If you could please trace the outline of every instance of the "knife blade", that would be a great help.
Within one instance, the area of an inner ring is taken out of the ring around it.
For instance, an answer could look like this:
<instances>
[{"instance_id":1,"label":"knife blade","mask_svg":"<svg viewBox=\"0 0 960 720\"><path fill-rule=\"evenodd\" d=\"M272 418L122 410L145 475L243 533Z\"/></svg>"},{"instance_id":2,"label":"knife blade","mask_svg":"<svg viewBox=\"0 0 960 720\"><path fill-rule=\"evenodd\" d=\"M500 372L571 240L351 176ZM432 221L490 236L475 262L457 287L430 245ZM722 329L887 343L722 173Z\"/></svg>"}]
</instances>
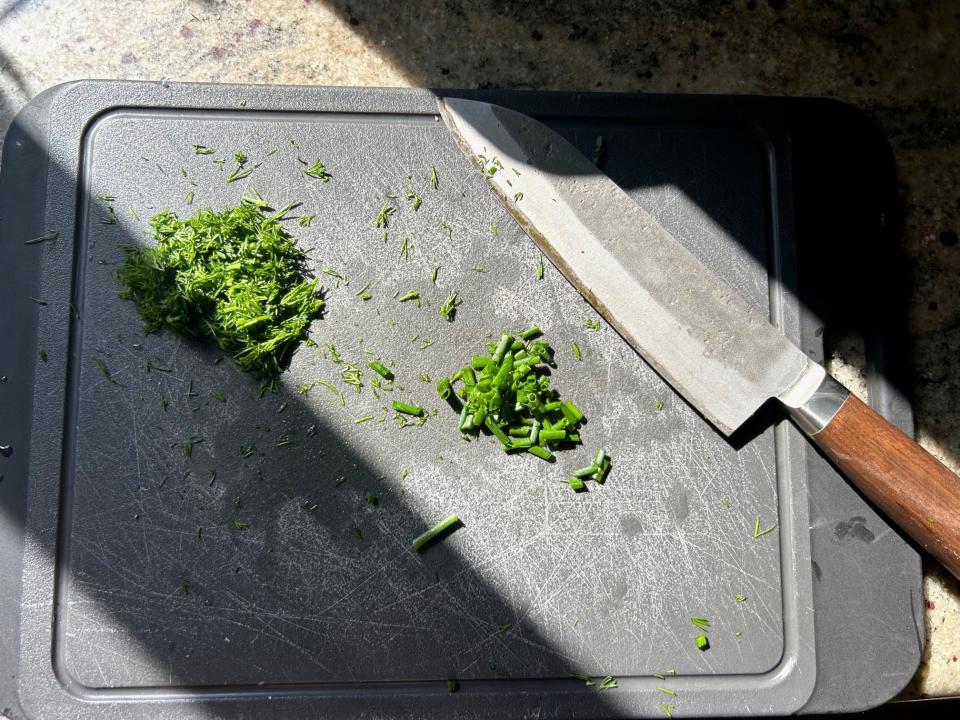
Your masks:
<instances>
[{"instance_id":1,"label":"knife blade","mask_svg":"<svg viewBox=\"0 0 960 720\"><path fill-rule=\"evenodd\" d=\"M734 289L724 282L564 138L532 117L489 103L458 98L438 99L442 118L466 157L481 170L492 191L544 254L615 329L669 383L723 434L730 435L772 397L781 403L798 426L829 456L836 466L952 572L960 577L960 480L912 440L856 398L800 350Z\"/></svg>"}]
</instances>

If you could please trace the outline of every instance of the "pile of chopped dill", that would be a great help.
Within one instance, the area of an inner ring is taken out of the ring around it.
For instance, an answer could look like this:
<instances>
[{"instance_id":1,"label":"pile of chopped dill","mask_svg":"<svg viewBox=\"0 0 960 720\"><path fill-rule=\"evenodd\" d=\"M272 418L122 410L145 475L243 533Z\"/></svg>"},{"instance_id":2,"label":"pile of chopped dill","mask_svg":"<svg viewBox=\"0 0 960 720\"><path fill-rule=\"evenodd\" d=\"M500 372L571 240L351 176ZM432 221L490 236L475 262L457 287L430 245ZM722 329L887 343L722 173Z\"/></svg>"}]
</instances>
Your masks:
<instances>
[{"instance_id":1,"label":"pile of chopped dill","mask_svg":"<svg viewBox=\"0 0 960 720\"><path fill-rule=\"evenodd\" d=\"M581 442L578 427L585 417L573 402L561 400L557 391L551 388L548 366L553 363L553 350L545 340L539 339L540 329L535 326L521 332L516 339L509 333L503 333L498 343L488 344L489 355L476 355L470 364L449 377L441 377L436 384L438 395L460 411L459 429L466 434L486 429L499 440L505 452L528 452L548 461L553 459L553 450ZM458 391L454 393L454 384L462 383Z\"/></svg>"},{"instance_id":2,"label":"pile of chopped dill","mask_svg":"<svg viewBox=\"0 0 960 720\"><path fill-rule=\"evenodd\" d=\"M273 386L296 344L304 337L312 319L318 316L325 304L318 291L318 281L305 276L305 255L279 224L283 211L265 216L265 203L246 202L218 213L207 208L182 221L171 211L160 212L150 220L156 247L124 246L125 260L113 277L124 286L118 295L133 301L148 333L167 327L184 335L208 339L232 357L241 370L253 372L265 386Z\"/></svg>"}]
</instances>

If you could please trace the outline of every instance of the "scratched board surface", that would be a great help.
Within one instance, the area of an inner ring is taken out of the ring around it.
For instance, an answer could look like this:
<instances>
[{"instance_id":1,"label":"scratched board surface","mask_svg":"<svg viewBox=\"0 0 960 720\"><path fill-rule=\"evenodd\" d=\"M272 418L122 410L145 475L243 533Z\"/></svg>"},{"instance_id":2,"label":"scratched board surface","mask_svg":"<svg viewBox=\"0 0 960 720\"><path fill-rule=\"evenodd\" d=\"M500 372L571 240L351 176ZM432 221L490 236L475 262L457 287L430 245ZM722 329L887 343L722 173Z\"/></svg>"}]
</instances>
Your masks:
<instances>
[{"instance_id":1,"label":"scratched board surface","mask_svg":"<svg viewBox=\"0 0 960 720\"><path fill-rule=\"evenodd\" d=\"M434 117L219 115L123 111L102 117L86 139L88 196L82 209L83 283L74 433L67 438L72 474L67 560L70 581L60 594L65 665L80 684L96 688L457 678L650 675L672 667L680 674L758 674L775 666L784 652L778 533L754 539L755 517L767 528L778 520L773 430L735 450L666 386L609 327L585 328L597 315L552 266L536 279L537 249L501 208ZM284 375L279 393L259 396L257 384L212 347L164 333L145 335L131 303L120 299L111 274L122 260L121 245L149 243L148 220L166 207L181 215L235 204L253 187L276 207L300 200L286 225L322 277L328 307ZM632 127L607 131L607 169L646 208L765 313L768 309L764 152L744 129ZM554 384L585 411L584 447L561 452L553 465L528 455L505 456L489 438L462 441L452 411L436 397L431 381L462 366L504 329L519 330L536 323L558 350ZM602 447L615 462L607 484L576 495L559 482L590 459ZM451 512L461 516L465 528L421 556L410 551L410 538ZM400 427L385 406L395 398L438 411L421 427ZM365 363L376 356L394 369L397 388L377 396ZM696 650L691 615L711 618L711 652ZM236 150L249 156L250 176L227 184ZM323 159L333 179L323 182L302 174L303 163ZM451 324L437 310L452 288L463 302ZM361 392L340 380L346 363L364 370ZM398 208L385 234L374 222L384 202ZM324 385L298 391L317 380L329 381L344 395L344 404ZM580 145L593 146L592 136L566 129ZM420 303L396 301L409 289L420 292ZM423 197L419 211L403 195L408 189ZM215 155L194 154L195 142L215 149ZM432 188L429 165L437 165L440 187ZM372 300L356 297L367 282ZM105 223L110 205L119 222ZM294 217L314 215L307 227Z\"/></svg>"}]
</instances>

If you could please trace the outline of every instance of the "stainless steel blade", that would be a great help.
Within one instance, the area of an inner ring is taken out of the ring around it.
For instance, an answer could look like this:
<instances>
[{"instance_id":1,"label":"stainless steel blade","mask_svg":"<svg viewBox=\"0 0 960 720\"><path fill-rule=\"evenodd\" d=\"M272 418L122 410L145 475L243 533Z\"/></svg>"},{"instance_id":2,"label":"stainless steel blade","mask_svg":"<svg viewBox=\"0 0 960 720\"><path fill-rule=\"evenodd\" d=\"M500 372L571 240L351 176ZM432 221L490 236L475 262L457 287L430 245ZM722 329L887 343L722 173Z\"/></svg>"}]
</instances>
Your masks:
<instances>
[{"instance_id":1,"label":"stainless steel blade","mask_svg":"<svg viewBox=\"0 0 960 720\"><path fill-rule=\"evenodd\" d=\"M467 157L481 167L489 184L511 214L557 268L653 368L725 434L730 434L771 397L777 397L788 406L798 407L808 399L824 379L825 371L796 347L762 315L688 251L647 212L560 135L526 115L487 103L454 98L440 99L441 115Z\"/></svg>"}]
</instances>

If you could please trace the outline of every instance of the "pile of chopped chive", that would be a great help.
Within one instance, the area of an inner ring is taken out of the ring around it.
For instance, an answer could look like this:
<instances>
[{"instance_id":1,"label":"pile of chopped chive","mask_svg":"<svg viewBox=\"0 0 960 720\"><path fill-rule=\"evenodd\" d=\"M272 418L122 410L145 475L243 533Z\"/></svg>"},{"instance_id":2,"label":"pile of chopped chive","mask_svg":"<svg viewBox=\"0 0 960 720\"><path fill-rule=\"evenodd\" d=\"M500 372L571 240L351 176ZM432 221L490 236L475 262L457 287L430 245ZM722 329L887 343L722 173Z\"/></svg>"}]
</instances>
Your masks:
<instances>
[{"instance_id":1,"label":"pile of chopped chive","mask_svg":"<svg viewBox=\"0 0 960 720\"><path fill-rule=\"evenodd\" d=\"M489 355L475 355L471 364L458 371L450 377L441 377L436 384L438 394L460 412L458 427L463 433L474 433L486 429L498 439L505 452L528 452L549 462L554 456L552 451L567 445L581 443L578 427L585 417L573 402L561 400L556 390L550 388L549 366L553 361L553 350L545 340L538 339L542 332L535 326L520 333L516 339L510 333L503 333L498 343L488 345Z\"/></svg>"},{"instance_id":2,"label":"pile of chopped chive","mask_svg":"<svg viewBox=\"0 0 960 720\"><path fill-rule=\"evenodd\" d=\"M305 277L304 270L306 256L279 224L283 211L268 216L264 214L265 202L245 202L221 212L205 209L184 220L167 210L150 219L156 247L124 246L125 260L114 276L124 286L119 295L134 302L147 332L155 332L166 326L181 334L209 339L230 355L242 370L255 373L266 387L272 387L296 344L303 338L312 319L325 307L317 287L318 280Z\"/></svg>"}]
</instances>

